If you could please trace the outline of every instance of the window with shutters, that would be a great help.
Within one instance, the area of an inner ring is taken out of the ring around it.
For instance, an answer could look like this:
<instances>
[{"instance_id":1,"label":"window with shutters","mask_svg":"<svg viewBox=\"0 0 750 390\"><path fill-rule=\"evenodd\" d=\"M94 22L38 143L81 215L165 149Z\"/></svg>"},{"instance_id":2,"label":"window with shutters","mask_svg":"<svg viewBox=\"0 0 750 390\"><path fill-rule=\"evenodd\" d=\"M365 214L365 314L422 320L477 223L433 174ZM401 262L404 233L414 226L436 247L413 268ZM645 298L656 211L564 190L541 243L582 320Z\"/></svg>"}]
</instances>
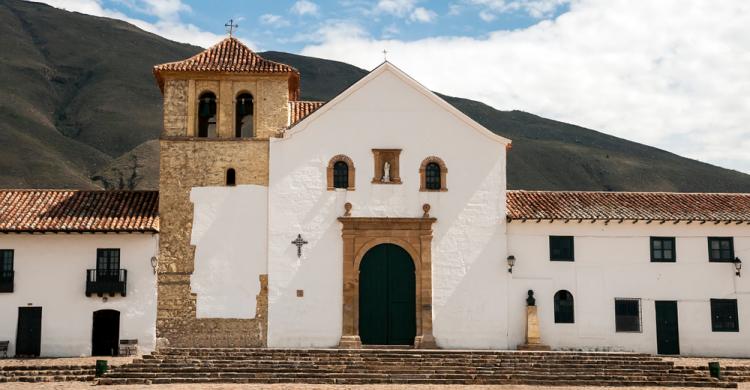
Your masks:
<instances>
[{"instance_id":1,"label":"window with shutters","mask_svg":"<svg viewBox=\"0 0 750 390\"><path fill-rule=\"evenodd\" d=\"M574 261L574 237L570 236L549 236L550 260L552 261Z\"/></svg>"},{"instance_id":2,"label":"window with shutters","mask_svg":"<svg viewBox=\"0 0 750 390\"><path fill-rule=\"evenodd\" d=\"M640 299L630 298L615 298L615 305L616 327L616 332L641 332L641 316Z\"/></svg>"},{"instance_id":3,"label":"window with shutters","mask_svg":"<svg viewBox=\"0 0 750 390\"><path fill-rule=\"evenodd\" d=\"M711 310L712 332L739 332L737 299L710 299Z\"/></svg>"},{"instance_id":4,"label":"window with shutters","mask_svg":"<svg viewBox=\"0 0 750 390\"><path fill-rule=\"evenodd\" d=\"M708 237L709 261L714 262L732 262L734 259L734 254L733 237Z\"/></svg>"},{"instance_id":5,"label":"window with shutters","mask_svg":"<svg viewBox=\"0 0 750 390\"><path fill-rule=\"evenodd\" d=\"M650 237L651 261L654 262L676 262L675 241L675 237Z\"/></svg>"}]
</instances>

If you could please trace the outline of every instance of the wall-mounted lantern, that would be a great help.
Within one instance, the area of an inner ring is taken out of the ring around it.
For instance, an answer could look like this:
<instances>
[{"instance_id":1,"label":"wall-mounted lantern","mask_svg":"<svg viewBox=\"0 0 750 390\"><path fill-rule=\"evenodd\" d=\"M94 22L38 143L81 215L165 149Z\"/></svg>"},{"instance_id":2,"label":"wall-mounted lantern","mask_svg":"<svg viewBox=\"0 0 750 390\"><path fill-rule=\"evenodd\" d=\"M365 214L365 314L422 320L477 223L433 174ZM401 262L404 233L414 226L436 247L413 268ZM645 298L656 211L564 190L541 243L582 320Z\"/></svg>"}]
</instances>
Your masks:
<instances>
[{"instance_id":1,"label":"wall-mounted lantern","mask_svg":"<svg viewBox=\"0 0 750 390\"><path fill-rule=\"evenodd\" d=\"M733 262L736 272L736 276L741 276L742 261L737 257L736 257Z\"/></svg>"},{"instance_id":2,"label":"wall-mounted lantern","mask_svg":"<svg viewBox=\"0 0 750 390\"><path fill-rule=\"evenodd\" d=\"M515 262L516 260L514 255L510 255L507 257L508 271L510 273L512 273L512 270L515 264Z\"/></svg>"},{"instance_id":3,"label":"wall-mounted lantern","mask_svg":"<svg viewBox=\"0 0 750 390\"><path fill-rule=\"evenodd\" d=\"M158 259L156 256L152 256L152 257L150 260L151 265L154 273L155 275L157 272L158 263Z\"/></svg>"}]
</instances>

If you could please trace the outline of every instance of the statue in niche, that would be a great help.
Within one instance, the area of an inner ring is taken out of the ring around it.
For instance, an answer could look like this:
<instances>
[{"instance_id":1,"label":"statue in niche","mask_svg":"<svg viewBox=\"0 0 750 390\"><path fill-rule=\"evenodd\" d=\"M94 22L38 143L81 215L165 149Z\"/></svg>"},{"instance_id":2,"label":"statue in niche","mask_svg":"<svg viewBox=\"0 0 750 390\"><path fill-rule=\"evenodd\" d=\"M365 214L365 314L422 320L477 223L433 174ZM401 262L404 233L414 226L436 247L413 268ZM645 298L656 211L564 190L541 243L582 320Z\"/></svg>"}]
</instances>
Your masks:
<instances>
[{"instance_id":1,"label":"statue in niche","mask_svg":"<svg viewBox=\"0 0 750 390\"><path fill-rule=\"evenodd\" d=\"M390 164L387 160L384 164L384 174L382 178L382 181L386 183L390 182L391 181L390 174Z\"/></svg>"},{"instance_id":2,"label":"statue in niche","mask_svg":"<svg viewBox=\"0 0 750 390\"><path fill-rule=\"evenodd\" d=\"M528 296L526 300L528 306L535 306L535 301L534 294L533 290L528 290L528 293L527 291Z\"/></svg>"}]
</instances>

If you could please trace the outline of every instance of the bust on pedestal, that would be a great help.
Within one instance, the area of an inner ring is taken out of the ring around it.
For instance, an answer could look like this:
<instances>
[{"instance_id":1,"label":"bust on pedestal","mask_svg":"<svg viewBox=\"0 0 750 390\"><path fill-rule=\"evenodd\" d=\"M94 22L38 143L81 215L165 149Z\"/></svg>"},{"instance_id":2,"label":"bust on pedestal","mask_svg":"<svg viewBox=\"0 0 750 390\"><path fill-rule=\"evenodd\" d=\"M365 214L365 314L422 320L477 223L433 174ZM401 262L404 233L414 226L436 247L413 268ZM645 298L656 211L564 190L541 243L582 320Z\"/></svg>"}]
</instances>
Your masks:
<instances>
[{"instance_id":1,"label":"bust on pedestal","mask_svg":"<svg viewBox=\"0 0 750 390\"><path fill-rule=\"evenodd\" d=\"M549 346L541 343L537 310L535 303L534 293L533 290L528 290L528 296L526 300L527 304L527 314L526 337L526 343L518 345L517 350L530 350L545 351L550 350Z\"/></svg>"}]
</instances>

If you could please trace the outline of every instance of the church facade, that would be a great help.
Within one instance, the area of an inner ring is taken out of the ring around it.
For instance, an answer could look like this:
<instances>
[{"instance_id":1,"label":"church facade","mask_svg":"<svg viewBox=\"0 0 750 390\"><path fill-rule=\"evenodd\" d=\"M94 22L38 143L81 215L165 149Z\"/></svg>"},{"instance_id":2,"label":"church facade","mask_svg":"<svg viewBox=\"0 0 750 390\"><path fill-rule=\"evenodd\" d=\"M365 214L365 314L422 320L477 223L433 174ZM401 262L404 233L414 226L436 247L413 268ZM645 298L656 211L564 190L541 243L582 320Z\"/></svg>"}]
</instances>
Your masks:
<instances>
[{"instance_id":1,"label":"church facade","mask_svg":"<svg viewBox=\"0 0 750 390\"><path fill-rule=\"evenodd\" d=\"M750 278L742 276L741 261L750 255L750 194L705 194L508 191L506 159L512 143L469 118L387 61L327 103L299 101L300 74L295 68L263 59L232 37L193 57L153 68L164 97L164 129L160 139L160 186L158 194L158 243L140 255L143 269L153 256L155 275L151 275L153 306L140 306L153 314L142 351L161 346L308 348L360 348L372 345L454 349L515 349L526 341L527 297L534 296L542 343L554 349L605 350L694 355L750 356ZM51 232L36 236L0 235L0 250L20 245L20 240L40 240ZM7 300L0 293L0 311L14 314L27 296ZM0 331L0 339L15 339L12 322ZM137 306L143 299L128 294L123 304ZM81 329L92 329L87 319Z\"/></svg>"}]
</instances>

